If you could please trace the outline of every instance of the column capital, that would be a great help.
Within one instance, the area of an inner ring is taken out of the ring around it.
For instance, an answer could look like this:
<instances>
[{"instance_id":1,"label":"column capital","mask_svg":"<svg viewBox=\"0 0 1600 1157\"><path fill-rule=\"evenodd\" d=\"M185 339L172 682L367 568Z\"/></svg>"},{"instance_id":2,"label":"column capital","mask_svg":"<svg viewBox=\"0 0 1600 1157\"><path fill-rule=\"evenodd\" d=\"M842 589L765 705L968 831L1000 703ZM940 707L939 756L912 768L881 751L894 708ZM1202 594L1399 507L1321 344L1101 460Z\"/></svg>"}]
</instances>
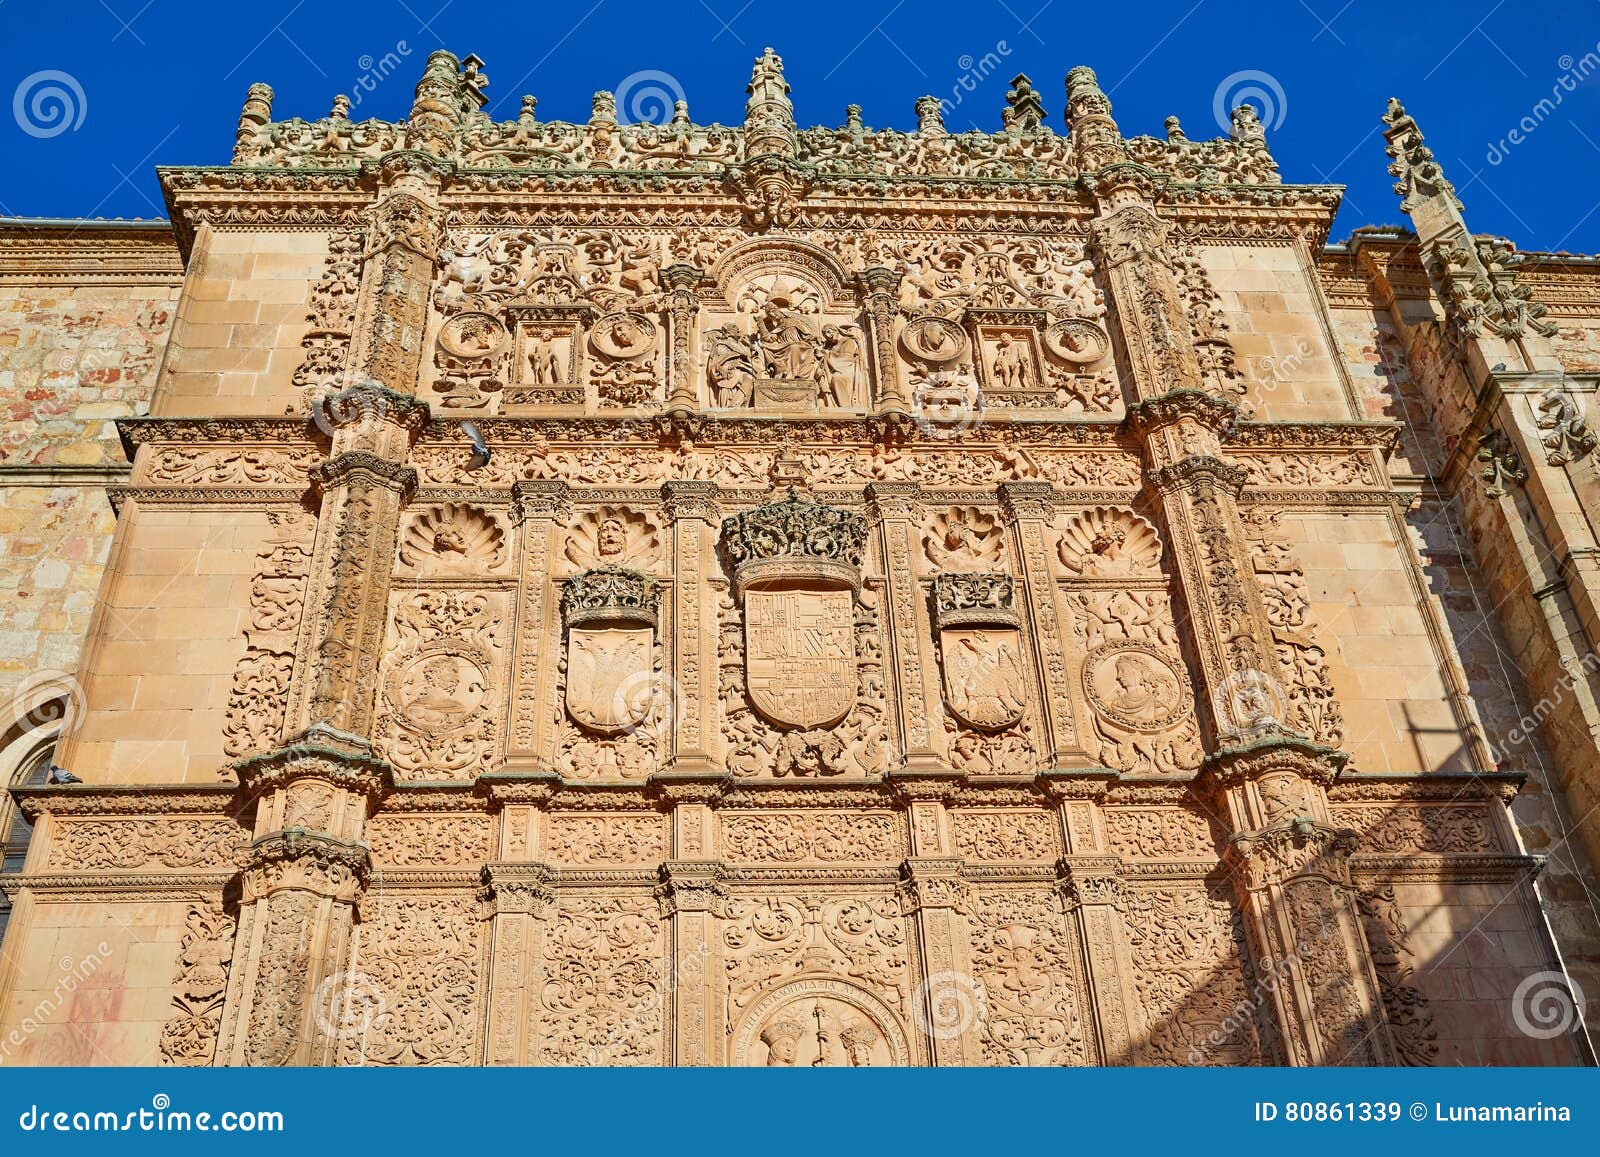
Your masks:
<instances>
[{"instance_id":1,"label":"column capital","mask_svg":"<svg viewBox=\"0 0 1600 1157\"><path fill-rule=\"evenodd\" d=\"M480 875L480 898L491 905L494 914L519 913L542 917L555 902L555 872L546 864L539 862L517 863L493 862L485 865Z\"/></svg>"},{"instance_id":2,"label":"column capital","mask_svg":"<svg viewBox=\"0 0 1600 1157\"><path fill-rule=\"evenodd\" d=\"M709 912L719 915L728 895L725 883L727 868L721 861L674 861L663 864L655 893L665 917L684 912Z\"/></svg>"},{"instance_id":3,"label":"column capital","mask_svg":"<svg viewBox=\"0 0 1600 1157\"><path fill-rule=\"evenodd\" d=\"M402 501L409 501L418 487L418 475L415 469L402 463L367 451L351 450L335 455L310 470L310 477L313 487L320 496L354 479L362 479L399 494Z\"/></svg>"},{"instance_id":4,"label":"column capital","mask_svg":"<svg viewBox=\"0 0 1600 1157\"><path fill-rule=\"evenodd\" d=\"M868 516L876 521L911 517L923 494L920 485L914 482L875 482L869 483L865 489Z\"/></svg>"},{"instance_id":5,"label":"column capital","mask_svg":"<svg viewBox=\"0 0 1600 1157\"><path fill-rule=\"evenodd\" d=\"M523 480L513 483L512 489L514 518L518 525L531 518L544 518L563 523L571 514L570 498L571 488L564 481L546 480Z\"/></svg>"},{"instance_id":6,"label":"column capital","mask_svg":"<svg viewBox=\"0 0 1600 1157\"><path fill-rule=\"evenodd\" d=\"M397 391L376 381L361 381L318 397L314 404L314 419L318 426L329 432L349 426L370 423L388 423L405 431L410 442L414 442L431 416L429 404L415 396Z\"/></svg>"},{"instance_id":7,"label":"column capital","mask_svg":"<svg viewBox=\"0 0 1600 1157\"><path fill-rule=\"evenodd\" d=\"M1121 909L1126 903L1125 863L1120 855L1080 855L1061 858L1057 862L1058 884L1067 912L1088 905L1107 905Z\"/></svg>"},{"instance_id":8,"label":"column capital","mask_svg":"<svg viewBox=\"0 0 1600 1157\"><path fill-rule=\"evenodd\" d=\"M1046 521L1053 515L1055 506L1060 500L1060 495L1052 483L1040 481L1007 481L999 485L1003 516L1013 522L1029 519Z\"/></svg>"},{"instance_id":9,"label":"column capital","mask_svg":"<svg viewBox=\"0 0 1600 1157\"><path fill-rule=\"evenodd\" d=\"M721 514L719 502L721 491L715 482L683 480L664 483L660 489L663 514L671 520L695 519L714 524Z\"/></svg>"},{"instance_id":10,"label":"column capital","mask_svg":"<svg viewBox=\"0 0 1600 1157\"><path fill-rule=\"evenodd\" d=\"M903 861L901 869L900 895L904 911L909 914L926 909L951 909L965 914L971 903L971 887L964 877L965 860L960 857L914 857Z\"/></svg>"},{"instance_id":11,"label":"column capital","mask_svg":"<svg viewBox=\"0 0 1600 1157\"><path fill-rule=\"evenodd\" d=\"M1351 886L1349 858L1359 848L1359 834L1352 829L1338 828L1304 816L1274 823L1257 831L1237 834L1231 838L1224 858L1238 870L1247 890L1256 891L1303 876L1319 876L1336 885L1347 888Z\"/></svg>"},{"instance_id":12,"label":"column capital","mask_svg":"<svg viewBox=\"0 0 1600 1157\"><path fill-rule=\"evenodd\" d=\"M315 778L366 798L374 806L392 784L392 769L388 763L373 756L366 741L323 725L315 725L283 746L273 750L248 756L234 762L233 767L247 796L253 799L301 779Z\"/></svg>"},{"instance_id":13,"label":"column capital","mask_svg":"<svg viewBox=\"0 0 1600 1157\"><path fill-rule=\"evenodd\" d=\"M242 879L242 902L249 903L285 889L305 891L344 902L355 902L366 889L371 867L370 851L366 844L295 828L290 828L260 837L249 846L244 857Z\"/></svg>"},{"instance_id":14,"label":"column capital","mask_svg":"<svg viewBox=\"0 0 1600 1157\"><path fill-rule=\"evenodd\" d=\"M1147 431L1184 421L1194 422L1214 432L1219 438L1225 436L1241 416L1239 407L1223 398L1199 389L1184 387L1139 402L1128 408L1127 421L1138 430Z\"/></svg>"}]
</instances>

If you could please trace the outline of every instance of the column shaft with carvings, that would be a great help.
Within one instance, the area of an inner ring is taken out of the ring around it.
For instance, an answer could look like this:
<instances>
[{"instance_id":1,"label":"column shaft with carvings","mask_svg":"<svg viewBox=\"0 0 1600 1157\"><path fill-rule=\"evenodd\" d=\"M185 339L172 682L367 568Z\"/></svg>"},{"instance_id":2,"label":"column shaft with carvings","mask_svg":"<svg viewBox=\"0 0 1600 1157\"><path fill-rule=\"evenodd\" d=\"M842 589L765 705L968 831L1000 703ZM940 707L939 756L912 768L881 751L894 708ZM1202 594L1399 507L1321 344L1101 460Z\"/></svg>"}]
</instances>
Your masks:
<instances>
[{"instance_id":1,"label":"column shaft with carvings","mask_svg":"<svg viewBox=\"0 0 1600 1157\"><path fill-rule=\"evenodd\" d=\"M518 624L512 663L514 681L507 769L514 771L544 770L551 766L552 719L557 673L554 649L559 646L557 618L559 610L550 578L550 564L555 545L555 532L570 516L567 484L557 481L519 481L513 485L514 513L521 526Z\"/></svg>"},{"instance_id":2,"label":"column shaft with carvings","mask_svg":"<svg viewBox=\"0 0 1600 1157\"><path fill-rule=\"evenodd\" d=\"M667 303L669 319L670 356L668 360L668 390L667 413L678 416L690 415L700 409L699 387L694 356L695 331L700 302L695 290L703 275L700 269L692 265L680 263L666 266L661 273L663 283L668 289Z\"/></svg>"},{"instance_id":3,"label":"column shaft with carvings","mask_svg":"<svg viewBox=\"0 0 1600 1157\"><path fill-rule=\"evenodd\" d=\"M858 278L864 297L877 385L875 408L879 413L907 413L909 405L903 385L894 346L894 319L898 311L897 292L901 276L899 271L884 267L873 267L860 271Z\"/></svg>"},{"instance_id":4,"label":"column shaft with carvings","mask_svg":"<svg viewBox=\"0 0 1600 1157\"><path fill-rule=\"evenodd\" d=\"M970 886L964 878L964 861L958 856L946 801L959 785L960 776L953 772L925 775L910 770L893 776L894 786L907 811L911 855L902 866L901 903L914 920L923 978L914 998L913 1020L921 1030L935 1066L961 1066L981 1063L980 1018L975 1013L980 995L974 988L969 920Z\"/></svg>"},{"instance_id":5,"label":"column shaft with carvings","mask_svg":"<svg viewBox=\"0 0 1600 1157\"><path fill-rule=\"evenodd\" d=\"M482 1056L490 1065L527 1065L538 1059L529 1055L543 967L543 924L549 920L555 903L554 873L541 862L495 862L484 867L482 896L490 907L491 933L489 990L492 994Z\"/></svg>"},{"instance_id":6,"label":"column shaft with carvings","mask_svg":"<svg viewBox=\"0 0 1600 1157\"><path fill-rule=\"evenodd\" d=\"M686 481L666 483L662 491L664 512L672 520L674 593L673 614L671 712L674 733L671 766L678 773L699 774L716 770L721 746L719 735L717 592L706 580L714 567L718 488L714 483Z\"/></svg>"},{"instance_id":7,"label":"column shaft with carvings","mask_svg":"<svg viewBox=\"0 0 1600 1157\"><path fill-rule=\"evenodd\" d=\"M925 609L927 601L916 579L912 561L920 546L921 528L917 519L919 488L911 483L874 483L867 488L870 517L878 524L888 603L889 645L899 708L898 729L905 766L931 772L943 765L942 730L933 726L934 719L942 713L939 678L931 642L931 628Z\"/></svg>"},{"instance_id":8,"label":"column shaft with carvings","mask_svg":"<svg viewBox=\"0 0 1600 1157\"><path fill-rule=\"evenodd\" d=\"M1076 921L1094 1014L1098 1056L1105 1065L1139 1064L1145 1032L1139 1021L1140 1002L1136 988L1126 918L1124 867L1121 857L1111 853L1106 843L1101 805L1106 786L1104 778L1049 776L1042 782L1055 801L1067 855L1058 865L1061 893L1068 918Z\"/></svg>"},{"instance_id":9,"label":"column shaft with carvings","mask_svg":"<svg viewBox=\"0 0 1600 1157\"><path fill-rule=\"evenodd\" d=\"M1245 473L1226 459L1222 443L1239 414L1232 402L1207 391L1168 241L1170 226L1156 211L1150 171L1122 159L1108 102L1088 70L1075 69L1068 77L1069 117L1098 211L1090 231L1120 324L1120 336L1136 395L1128 420L1140 436L1187 611L1190 644L1207 687L1208 774L1233 825L1235 848L1277 848L1286 829L1295 841L1327 848L1319 862L1332 879L1314 885L1293 856L1278 861L1241 853L1234 875L1258 974L1283 969L1291 979L1274 989L1274 1009L1289 1061L1296 1064L1392 1064L1393 1053L1371 958L1351 897L1347 861L1351 846L1326 823L1325 788L1346 757L1291 731L1276 717L1291 685L1281 666L1237 507ZM1266 818L1252 802L1268 781L1300 810Z\"/></svg>"},{"instance_id":10,"label":"column shaft with carvings","mask_svg":"<svg viewBox=\"0 0 1600 1157\"><path fill-rule=\"evenodd\" d=\"M1064 646L1065 628L1058 613L1055 585L1047 559L1049 527L1058 495L1048 482L1009 482L1001 485L1003 512L1014 528L1018 567L1033 643L1033 659L1036 669L1036 685L1040 688L1045 732L1042 743L1047 769L1084 764L1087 760L1079 741L1073 711Z\"/></svg>"},{"instance_id":11,"label":"column shaft with carvings","mask_svg":"<svg viewBox=\"0 0 1600 1157\"><path fill-rule=\"evenodd\" d=\"M657 895L670 928L668 959L671 971L665 979L669 1005L668 1032L672 1064L690 1066L725 1064L723 1031L727 1015L718 924L727 896L724 864L712 856L715 826L712 804L726 784L720 777L695 779L668 775L662 791L672 805L672 858L663 864Z\"/></svg>"}]
</instances>

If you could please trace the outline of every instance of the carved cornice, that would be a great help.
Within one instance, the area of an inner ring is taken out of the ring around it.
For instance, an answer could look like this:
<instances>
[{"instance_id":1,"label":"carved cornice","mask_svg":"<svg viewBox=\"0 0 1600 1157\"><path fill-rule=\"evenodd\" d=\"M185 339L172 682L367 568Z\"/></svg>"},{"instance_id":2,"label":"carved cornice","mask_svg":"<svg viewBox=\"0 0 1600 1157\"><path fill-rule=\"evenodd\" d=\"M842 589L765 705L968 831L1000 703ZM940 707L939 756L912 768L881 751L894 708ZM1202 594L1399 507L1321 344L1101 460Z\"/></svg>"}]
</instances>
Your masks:
<instances>
[{"instance_id":1,"label":"carved cornice","mask_svg":"<svg viewBox=\"0 0 1600 1157\"><path fill-rule=\"evenodd\" d=\"M1402 882L1433 883L1496 883L1519 884L1530 882L1542 873L1549 859L1544 855L1490 854L1460 854L1415 852L1397 853L1361 852L1351 857L1350 869L1357 882L1363 885Z\"/></svg>"},{"instance_id":2,"label":"carved cornice","mask_svg":"<svg viewBox=\"0 0 1600 1157\"><path fill-rule=\"evenodd\" d=\"M230 783L207 786L183 785L107 785L73 784L12 788L11 792L25 816L32 822L44 815L71 816L229 815L235 814L236 790Z\"/></svg>"},{"instance_id":3,"label":"carved cornice","mask_svg":"<svg viewBox=\"0 0 1600 1157\"><path fill-rule=\"evenodd\" d=\"M1486 772L1435 772L1415 774L1395 773L1342 773L1328 789L1329 803L1407 801L1454 801L1476 799L1496 799L1508 803L1515 798L1527 781L1527 773L1519 771L1490 771Z\"/></svg>"}]
</instances>

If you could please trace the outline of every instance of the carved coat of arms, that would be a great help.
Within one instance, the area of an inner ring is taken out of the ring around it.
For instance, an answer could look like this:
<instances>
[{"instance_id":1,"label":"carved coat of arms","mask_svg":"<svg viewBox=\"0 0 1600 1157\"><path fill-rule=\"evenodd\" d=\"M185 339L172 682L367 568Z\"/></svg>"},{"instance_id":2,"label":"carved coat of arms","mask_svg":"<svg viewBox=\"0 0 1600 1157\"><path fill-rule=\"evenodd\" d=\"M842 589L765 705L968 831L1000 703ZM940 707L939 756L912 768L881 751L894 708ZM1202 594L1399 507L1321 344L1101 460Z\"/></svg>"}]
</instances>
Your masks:
<instances>
[{"instance_id":1,"label":"carved coat of arms","mask_svg":"<svg viewBox=\"0 0 1600 1157\"><path fill-rule=\"evenodd\" d=\"M852 594L847 590L761 589L746 592L745 625L748 694L754 706L776 724L813 729L839 721L856 701L856 686Z\"/></svg>"},{"instance_id":2,"label":"carved coat of arms","mask_svg":"<svg viewBox=\"0 0 1600 1157\"><path fill-rule=\"evenodd\" d=\"M573 627L568 634L568 666L565 697L568 710L578 723L600 732L617 732L639 725L648 713L653 693L652 656L653 631L648 627L617 627L595 628Z\"/></svg>"},{"instance_id":3,"label":"carved coat of arms","mask_svg":"<svg viewBox=\"0 0 1600 1157\"><path fill-rule=\"evenodd\" d=\"M934 580L935 609L938 622L944 697L948 708L964 725L983 730L1001 730L1021 721L1027 702L1026 681L1017 616L1013 606L1014 584L1011 576L1003 574L941 574Z\"/></svg>"},{"instance_id":4,"label":"carved coat of arms","mask_svg":"<svg viewBox=\"0 0 1600 1157\"><path fill-rule=\"evenodd\" d=\"M639 726L650 712L655 690L654 639L660 591L656 582L635 571L614 565L587 569L567 581L563 593L563 613L567 626L567 664L565 696L566 708L576 722L591 730L612 735Z\"/></svg>"}]
</instances>

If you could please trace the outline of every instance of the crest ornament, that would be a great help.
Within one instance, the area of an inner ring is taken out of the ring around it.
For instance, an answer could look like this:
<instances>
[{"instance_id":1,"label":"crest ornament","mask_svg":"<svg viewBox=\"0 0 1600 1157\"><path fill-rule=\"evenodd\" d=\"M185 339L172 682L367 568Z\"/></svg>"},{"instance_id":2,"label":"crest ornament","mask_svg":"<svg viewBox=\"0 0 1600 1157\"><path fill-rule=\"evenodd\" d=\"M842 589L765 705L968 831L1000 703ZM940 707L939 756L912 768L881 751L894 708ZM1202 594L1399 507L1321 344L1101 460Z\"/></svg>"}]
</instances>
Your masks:
<instances>
[{"instance_id":1,"label":"crest ornament","mask_svg":"<svg viewBox=\"0 0 1600 1157\"><path fill-rule=\"evenodd\" d=\"M746 689L751 703L768 720L781 727L813 730L834 725L845 717L857 700L854 611L867 535L866 522L860 515L800 499L792 489L787 499L724 519L721 543L734 572L734 585L744 602ZM791 751L797 769L806 763L806 751Z\"/></svg>"},{"instance_id":2,"label":"crest ornament","mask_svg":"<svg viewBox=\"0 0 1600 1157\"><path fill-rule=\"evenodd\" d=\"M963 724L990 732L1014 726L1023 718L1027 698L1013 576L1006 574L940 574L933 582L934 617L938 629L944 695L947 706Z\"/></svg>"},{"instance_id":3,"label":"crest ornament","mask_svg":"<svg viewBox=\"0 0 1600 1157\"><path fill-rule=\"evenodd\" d=\"M568 712L581 726L601 734L615 734L636 728L648 717L657 690L652 653L661 593L657 581L622 567L601 567L582 572L567 581L563 589L562 612L567 631L567 673L565 699Z\"/></svg>"}]
</instances>

